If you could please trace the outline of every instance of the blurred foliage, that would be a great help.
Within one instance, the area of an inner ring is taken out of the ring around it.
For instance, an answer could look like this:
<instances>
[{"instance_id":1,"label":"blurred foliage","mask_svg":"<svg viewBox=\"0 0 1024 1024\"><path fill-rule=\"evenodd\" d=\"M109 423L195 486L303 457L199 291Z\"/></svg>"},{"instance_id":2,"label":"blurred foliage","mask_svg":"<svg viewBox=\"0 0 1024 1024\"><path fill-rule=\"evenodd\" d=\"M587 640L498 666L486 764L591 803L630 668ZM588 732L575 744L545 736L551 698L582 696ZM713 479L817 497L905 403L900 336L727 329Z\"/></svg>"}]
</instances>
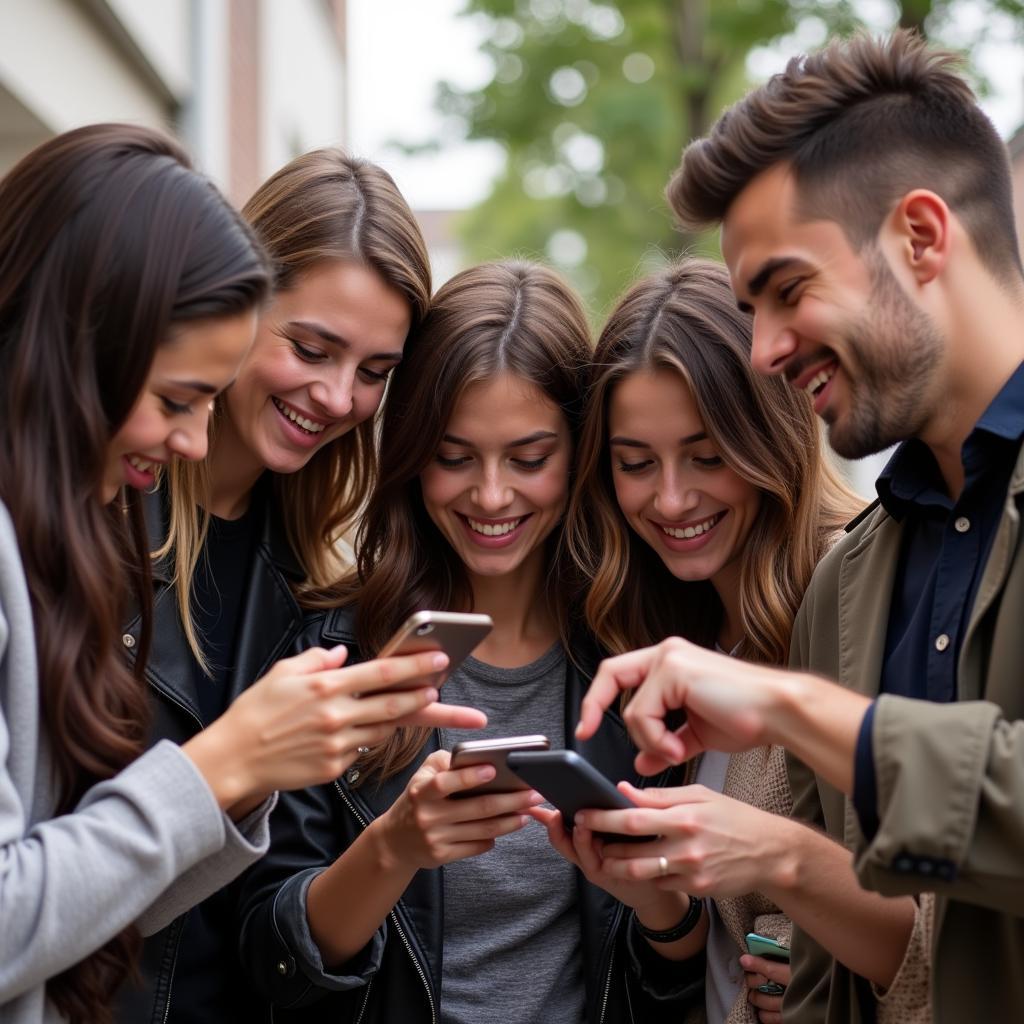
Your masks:
<instances>
[{"instance_id":1,"label":"blurred foliage","mask_svg":"<svg viewBox=\"0 0 1024 1024\"><path fill-rule=\"evenodd\" d=\"M691 238L674 228L662 191L686 141L704 133L723 108L749 88L748 55L769 46L797 53L820 44L829 34L849 32L861 24L856 0L602 0L467 0L462 14L483 20L486 35L481 47L495 65L492 80L480 91L464 91L443 83L436 98L439 109L460 125L465 138L497 140L508 152L507 166L486 200L459 219L459 231L470 262L518 255L541 258L560 268L580 288L595 315L600 316L634 277L684 250L718 254L717 234ZM952 19L955 0L909 0L892 5L892 17L939 36ZM1024 0L990 0L986 5L1024 23Z\"/></svg>"}]
</instances>

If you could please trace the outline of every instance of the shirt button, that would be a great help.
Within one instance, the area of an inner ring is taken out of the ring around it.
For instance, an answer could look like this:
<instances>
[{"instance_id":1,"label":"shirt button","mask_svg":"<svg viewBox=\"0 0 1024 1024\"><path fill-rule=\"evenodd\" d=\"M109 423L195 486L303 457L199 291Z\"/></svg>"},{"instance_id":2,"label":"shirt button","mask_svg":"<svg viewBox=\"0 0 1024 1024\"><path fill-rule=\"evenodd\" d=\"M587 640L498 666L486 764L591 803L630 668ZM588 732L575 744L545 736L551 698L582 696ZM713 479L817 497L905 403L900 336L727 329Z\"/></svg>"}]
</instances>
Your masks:
<instances>
[{"instance_id":1,"label":"shirt button","mask_svg":"<svg viewBox=\"0 0 1024 1024\"><path fill-rule=\"evenodd\" d=\"M969 530L971 525L970 520L966 517L961 516L956 519L954 525L956 531L960 533L965 533Z\"/></svg>"},{"instance_id":2,"label":"shirt button","mask_svg":"<svg viewBox=\"0 0 1024 1024\"><path fill-rule=\"evenodd\" d=\"M127 633L122 635L122 640L123 646L129 649L133 648L136 642L135 638L131 634Z\"/></svg>"},{"instance_id":3,"label":"shirt button","mask_svg":"<svg viewBox=\"0 0 1024 1024\"><path fill-rule=\"evenodd\" d=\"M935 641L935 647L937 651L942 652L948 648L950 641L948 634L940 634Z\"/></svg>"}]
</instances>

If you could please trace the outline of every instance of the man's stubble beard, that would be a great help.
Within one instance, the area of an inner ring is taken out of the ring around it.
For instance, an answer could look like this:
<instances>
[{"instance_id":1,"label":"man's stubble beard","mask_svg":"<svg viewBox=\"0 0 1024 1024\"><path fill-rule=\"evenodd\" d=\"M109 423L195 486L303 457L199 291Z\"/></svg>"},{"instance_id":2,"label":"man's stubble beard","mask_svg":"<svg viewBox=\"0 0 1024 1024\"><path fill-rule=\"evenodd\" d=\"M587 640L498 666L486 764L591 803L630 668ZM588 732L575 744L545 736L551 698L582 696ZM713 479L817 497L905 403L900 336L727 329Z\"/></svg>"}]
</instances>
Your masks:
<instances>
[{"instance_id":1,"label":"man's stubble beard","mask_svg":"<svg viewBox=\"0 0 1024 1024\"><path fill-rule=\"evenodd\" d=\"M934 378L946 345L931 319L909 300L882 256L876 253L867 258L872 280L869 312L843 336L847 360L841 363L849 390L849 411L842 421L829 423L828 433L830 446L845 459L858 459L884 450L898 442L919 434L934 414Z\"/></svg>"}]
</instances>

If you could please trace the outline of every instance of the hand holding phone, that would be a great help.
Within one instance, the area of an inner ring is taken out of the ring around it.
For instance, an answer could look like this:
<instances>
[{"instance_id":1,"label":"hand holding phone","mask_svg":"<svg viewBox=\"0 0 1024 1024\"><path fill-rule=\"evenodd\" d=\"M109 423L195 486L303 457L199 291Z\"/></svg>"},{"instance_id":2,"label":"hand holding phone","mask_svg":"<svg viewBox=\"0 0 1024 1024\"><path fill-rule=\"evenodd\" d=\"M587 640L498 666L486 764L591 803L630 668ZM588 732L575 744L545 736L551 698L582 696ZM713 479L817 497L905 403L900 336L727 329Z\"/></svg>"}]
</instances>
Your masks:
<instances>
[{"instance_id":1,"label":"hand holding phone","mask_svg":"<svg viewBox=\"0 0 1024 1024\"><path fill-rule=\"evenodd\" d=\"M783 963L790 963L790 949L773 939L756 933L746 933L745 940L747 952L767 960ZM773 981L769 981L757 987L757 991L767 995L780 996L785 992L785 986Z\"/></svg>"},{"instance_id":2,"label":"hand holding phone","mask_svg":"<svg viewBox=\"0 0 1024 1024\"><path fill-rule=\"evenodd\" d=\"M572 831L576 812L586 809L611 810L629 809L636 806L626 797L602 774L574 751L513 751L506 756L509 769L549 800L562 814L566 829ZM597 833L599 838L621 842L646 842L655 836L628 836L619 834Z\"/></svg>"}]
</instances>

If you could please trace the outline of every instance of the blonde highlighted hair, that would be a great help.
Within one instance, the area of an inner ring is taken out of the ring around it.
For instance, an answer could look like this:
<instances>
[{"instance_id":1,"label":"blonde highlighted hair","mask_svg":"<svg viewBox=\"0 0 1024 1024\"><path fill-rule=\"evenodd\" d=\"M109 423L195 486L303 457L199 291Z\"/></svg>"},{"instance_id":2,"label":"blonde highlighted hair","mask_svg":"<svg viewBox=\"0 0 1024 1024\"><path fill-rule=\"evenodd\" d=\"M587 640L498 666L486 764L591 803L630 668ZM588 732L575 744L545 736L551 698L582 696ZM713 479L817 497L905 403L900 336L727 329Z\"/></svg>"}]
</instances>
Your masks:
<instances>
[{"instance_id":1,"label":"blonde highlighted hair","mask_svg":"<svg viewBox=\"0 0 1024 1024\"><path fill-rule=\"evenodd\" d=\"M407 301L411 314L411 331L416 329L430 308L431 278L427 250L417 222L390 175L378 166L335 149L320 149L294 159L261 186L241 211L271 258L276 291L285 291L297 284L307 272L328 261L351 261L372 269ZM326 587L340 575L339 540L349 531L371 492L376 474L376 416L316 451L307 464L295 474L273 474L271 499L282 518L285 534L306 576L298 589ZM192 581L208 529L210 485L208 464L175 462L170 469L169 535L154 557L173 556L174 585L184 630L193 653L204 668L207 664L191 613ZM217 427L223 412L219 408L211 420L210 446L216 445Z\"/></svg>"},{"instance_id":2,"label":"blonde highlighted hair","mask_svg":"<svg viewBox=\"0 0 1024 1024\"><path fill-rule=\"evenodd\" d=\"M691 259L636 284L615 307L598 341L577 459L577 481L570 501L565 537L571 555L590 585L583 607L587 625L606 652L622 653L677 634L709 647L716 642L723 609L710 581L684 582L674 577L649 545L630 528L616 501L608 443L608 406L616 385L632 373L664 370L678 375L692 394L708 435L725 463L762 493L761 510L749 533L742 562L740 608L743 639L739 653L749 660L774 664L786 662L794 617L814 568L838 532L863 506L828 462L810 400L779 377L760 377L750 365L751 322L736 306L725 268L710 261Z\"/></svg>"}]
</instances>

